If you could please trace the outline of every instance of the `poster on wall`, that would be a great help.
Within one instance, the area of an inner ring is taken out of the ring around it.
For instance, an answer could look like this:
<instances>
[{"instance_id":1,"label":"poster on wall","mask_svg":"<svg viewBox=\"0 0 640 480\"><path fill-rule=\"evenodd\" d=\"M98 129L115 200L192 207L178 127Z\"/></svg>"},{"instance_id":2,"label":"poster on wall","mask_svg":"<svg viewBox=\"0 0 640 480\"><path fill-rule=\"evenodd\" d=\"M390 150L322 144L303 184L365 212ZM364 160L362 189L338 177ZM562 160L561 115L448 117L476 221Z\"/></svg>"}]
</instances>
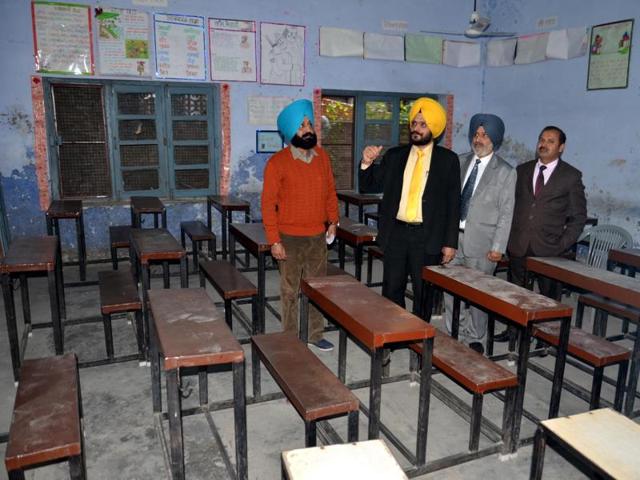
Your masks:
<instances>
[{"instance_id":1,"label":"poster on wall","mask_svg":"<svg viewBox=\"0 0 640 480\"><path fill-rule=\"evenodd\" d=\"M262 96L251 96L247 98L248 116L249 123L252 125L264 125L275 126L277 122L277 116L285 107L293 101L293 99L288 97Z\"/></svg>"},{"instance_id":2,"label":"poster on wall","mask_svg":"<svg viewBox=\"0 0 640 480\"><path fill-rule=\"evenodd\" d=\"M209 39L210 49L211 79L215 81L244 81L257 82L256 53L256 22L252 21L220 19L209 18Z\"/></svg>"},{"instance_id":3,"label":"poster on wall","mask_svg":"<svg viewBox=\"0 0 640 480\"><path fill-rule=\"evenodd\" d=\"M99 66L99 72L104 75L118 75L147 77L151 75L150 66L149 41L150 33L148 13L130 9L106 8L95 8L95 16L98 32L97 37Z\"/></svg>"},{"instance_id":4,"label":"poster on wall","mask_svg":"<svg viewBox=\"0 0 640 480\"><path fill-rule=\"evenodd\" d=\"M305 27L301 26L260 22L261 52L261 84L274 84L298 86L304 86L305 66Z\"/></svg>"},{"instance_id":5,"label":"poster on wall","mask_svg":"<svg viewBox=\"0 0 640 480\"><path fill-rule=\"evenodd\" d=\"M156 77L168 79L206 80L205 41L205 30L204 17L196 16L164 14L154 14L154 25L156 68Z\"/></svg>"},{"instance_id":6,"label":"poster on wall","mask_svg":"<svg viewBox=\"0 0 640 480\"><path fill-rule=\"evenodd\" d=\"M628 84L629 65L632 39L633 19L592 26L591 37L589 45L589 56L587 90L623 88L627 88Z\"/></svg>"},{"instance_id":7,"label":"poster on wall","mask_svg":"<svg viewBox=\"0 0 640 480\"><path fill-rule=\"evenodd\" d=\"M80 75L94 75L94 62L91 38L91 11L89 6L85 5L48 2L32 2L32 19L34 35L34 54L36 71L43 73L50 73Z\"/></svg>"}]
</instances>

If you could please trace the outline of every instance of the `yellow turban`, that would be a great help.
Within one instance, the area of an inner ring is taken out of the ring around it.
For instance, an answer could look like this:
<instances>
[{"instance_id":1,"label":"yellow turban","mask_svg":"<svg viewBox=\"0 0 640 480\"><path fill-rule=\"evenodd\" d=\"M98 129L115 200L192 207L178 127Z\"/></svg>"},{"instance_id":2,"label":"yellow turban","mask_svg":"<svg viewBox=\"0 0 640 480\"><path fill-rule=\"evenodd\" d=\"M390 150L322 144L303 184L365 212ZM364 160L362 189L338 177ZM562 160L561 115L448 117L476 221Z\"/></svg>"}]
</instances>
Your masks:
<instances>
[{"instance_id":1,"label":"yellow turban","mask_svg":"<svg viewBox=\"0 0 640 480\"><path fill-rule=\"evenodd\" d=\"M446 125L446 112L442 106L436 101L430 98L422 97L415 100L413 103L409 113L409 122L412 122L418 113L421 112L426 122L428 127L432 134L433 138L439 137L445 129Z\"/></svg>"}]
</instances>

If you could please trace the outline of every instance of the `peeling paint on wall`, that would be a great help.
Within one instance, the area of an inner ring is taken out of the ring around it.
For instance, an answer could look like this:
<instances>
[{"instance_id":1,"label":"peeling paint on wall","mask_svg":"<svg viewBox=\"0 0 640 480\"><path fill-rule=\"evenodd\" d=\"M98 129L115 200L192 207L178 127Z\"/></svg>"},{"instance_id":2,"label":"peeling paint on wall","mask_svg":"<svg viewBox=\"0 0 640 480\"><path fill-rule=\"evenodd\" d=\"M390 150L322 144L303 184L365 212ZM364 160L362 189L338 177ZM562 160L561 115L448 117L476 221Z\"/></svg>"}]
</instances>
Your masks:
<instances>
[{"instance_id":1,"label":"peeling paint on wall","mask_svg":"<svg viewBox=\"0 0 640 480\"><path fill-rule=\"evenodd\" d=\"M536 158L535 150L530 149L523 143L515 140L508 136L506 136L498 152L498 154L515 166L530 160Z\"/></svg>"},{"instance_id":2,"label":"peeling paint on wall","mask_svg":"<svg viewBox=\"0 0 640 480\"><path fill-rule=\"evenodd\" d=\"M231 188L234 194L251 204L251 208L250 212L253 219L262 219L260 201L263 183L263 177L265 165L271 154L260 154L250 151L248 156L240 160L233 174Z\"/></svg>"}]
</instances>

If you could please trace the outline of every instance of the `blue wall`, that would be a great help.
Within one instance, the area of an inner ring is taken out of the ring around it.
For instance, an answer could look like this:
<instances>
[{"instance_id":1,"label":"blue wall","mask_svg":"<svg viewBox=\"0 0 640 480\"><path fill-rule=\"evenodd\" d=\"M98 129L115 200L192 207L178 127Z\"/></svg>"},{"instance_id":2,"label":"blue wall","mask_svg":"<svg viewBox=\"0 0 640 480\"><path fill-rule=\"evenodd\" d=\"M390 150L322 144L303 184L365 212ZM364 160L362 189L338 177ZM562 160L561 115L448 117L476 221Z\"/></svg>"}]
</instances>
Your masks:
<instances>
[{"instance_id":1,"label":"blue wall","mask_svg":"<svg viewBox=\"0 0 640 480\"><path fill-rule=\"evenodd\" d=\"M224 18L234 18L306 25L306 83L304 87L286 87L263 85L256 83L231 83L231 155L232 161L231 192L252 201L252 214L259 219L258 201L262 183L262 173L267 156L255 153L255 126L248 125L246 97L255 95L301 97L311 98L314 88L378 91L425 92L455 95L455 121L463 122L480 107L482 68L455 69L443 66L342 58L338 59L318 57L318 30L320 26L342 27L382 33L382 20L403 20L408 22L408 31L416 33L423 29L460 31L464 26L471 8L469 0L454 0L447 2L428 0L417 3L413 0L371 1L316 0L301 2L297 0L255 0L249 1L169 0L169 7L160 11ZM12 236L44 233L44 216L39 208L33 155L32 108L29 78L34 72L30 2L26 0L0 0L0 57L3 67L0 74L0 173ZM91 256L105 255L107 250L107 225L129 223L127 205L90 205L85 211L88 250ZM179 219L206 218L202 202L169 203L169 228L177 234ZM63 243L68 253L74 256L75 244L73 229L63 230ZM103 4L108 6L134 8L129 0L112 0ZM462 150L468 149L464 135L455 134L456 143Z\"/></svg>"},{"instance_id":2,"label":"blue wall","mask_svg":"<svg viewBox=\"0 0 640 480\"><path fill-rule=\"evenodd\" d=\"M557 15L559 28L588 26L636 17L629 76L629 85L627 89L586 91L588 56L565 61L552 60L535 64L498 68L486 68L482 105L485 110L495 112L505 119L509 144L516 147L505 152L515 160L522 161L533 158L538 133L545 125L554 124L566 131L568 139L563 158L581 170L587 191L589 215L598 217L600 223L611 223L625 228L633 234L636 243L640 242L640 131L638 120L640 101L640 82L639 31L640 3L636 0L611 0L607 2L576 0L553 1L549 0L488 0L495 30L536 33L536 20Z\"/></svg>"}]
</instances>

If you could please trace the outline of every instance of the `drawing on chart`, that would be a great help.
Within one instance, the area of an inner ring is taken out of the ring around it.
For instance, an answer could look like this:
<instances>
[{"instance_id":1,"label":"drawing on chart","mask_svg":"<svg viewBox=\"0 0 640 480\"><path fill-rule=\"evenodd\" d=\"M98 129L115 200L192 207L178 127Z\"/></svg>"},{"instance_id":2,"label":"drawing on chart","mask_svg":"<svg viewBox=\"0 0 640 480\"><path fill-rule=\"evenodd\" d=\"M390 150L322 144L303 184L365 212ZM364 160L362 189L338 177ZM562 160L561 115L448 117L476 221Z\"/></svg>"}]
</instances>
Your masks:
<instances>
[{"instance_id":1,"label":"drawing on chart","mask_svg":"<svg viewBox=\"0 0 640 480\"><path fill-rule=\"evenodd\" d=\"M288 25L261 23L261 83L266 83L290 85L304 85L304 27Z\"/></svg>"}]
</instances>

